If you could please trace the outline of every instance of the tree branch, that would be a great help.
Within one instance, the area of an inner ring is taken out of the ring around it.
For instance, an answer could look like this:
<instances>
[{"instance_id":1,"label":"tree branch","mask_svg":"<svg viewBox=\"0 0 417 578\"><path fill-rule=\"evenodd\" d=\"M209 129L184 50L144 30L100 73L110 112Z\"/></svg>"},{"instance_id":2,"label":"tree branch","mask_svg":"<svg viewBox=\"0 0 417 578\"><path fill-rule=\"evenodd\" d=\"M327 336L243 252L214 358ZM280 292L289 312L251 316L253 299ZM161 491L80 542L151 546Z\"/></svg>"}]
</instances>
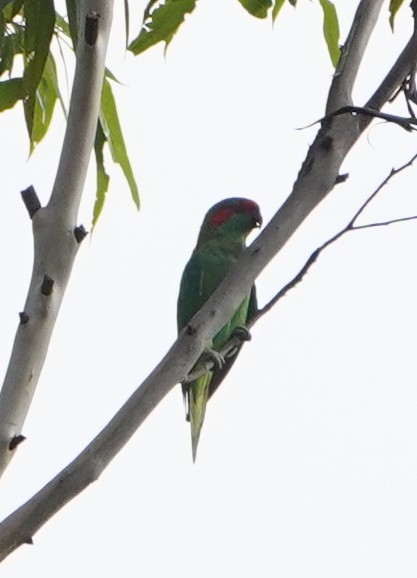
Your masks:
<instances>
[{"instance_id":1,"label":"tree branch","mask_svg":"<svg viewBox=\"0 0 417 578\"><path fill-rule=\"evenodd\" d=\"M358 209L345 227L338 232L313 251L297 274L287 283L261 308L252 317L246 326L249 330L282 299L289 291L297 286L304 278L310 269L315 263L324 250L337 241L348 232L406 222L413 220L417 220L417 215L392 219L386 221L356 225L358 219L364 211L380 192L391 180L394 177L406 169L412 166L417 158L417 153L412 158L397 169L393 168L390 172L375 190ZM208 359L205 363L198 363L198 368L193 369L187 377L187 381L190 382L202 376L208 371L212 370L214 366L214 362ZM224 358L241 344L240 338L233 335L219 351Z\"/></svg>"},{"instance_id":2,"label":"tree branch","mask_svg":"<svg viewBox=\"0 0 417 578\"><path fill-rule=\"evenodd\" d=\"M303 128L307 128L331 119L331 118L345 114L363 115L372 119L377 118L396 124L405 130L409 132L417 129L417 118L414 116L404 117L374 110L367 107L362 107L350 105L340 108L322 118Z\"/></svg>"},{"instance_id":3,"label":"tree branch","mask_svg":"<svg viewBox=\"0 0 417 578\"><path fill-rule=\"evenodd\" d=\"M383 0L367 0L361 2L356 12L354 20L347 38L344 44L341 48L341 54L335 70L334 79L330 89L326 106L326 115L343 106L352 105L352 92L358 70L372 32L378 18L381 8L383 4Z\"/></svg>"},{"instance_id":4,"label":"tree branch","mask_svg":"<svg viewBox=\"0 0 417 578\"><path fill-rule=\"evenodd\" d=\"M417 44L417 17L416 19L417 10L416 3L412 0L411 7L414 19L414 27L412 36L392 67L380 85L364 106L367 108L375 110L380 110L385 103L390 100L395 92L404 82L408 76L415 73ZM365 127L369 124L370 119L363 119L361 124Z\"/></svg>"},{"instance_id":5,"label":"tree branch","mask_svg":"<svg viewBox=\"0 0 417 578\"><path fill-rule=\"evenodd\" d=\"M411 215L413 216L402 217L385 221L370 223L362 225L358 225L352 228L353 231L378 227L383 227L391 225L396 224L417 220L417 215Z\"/></svg>"},{"instance_id":6,"label":"tree branch","mask_svg":"<svg viewBox=\"0 0 417 578\"><path fill-rule=\"evenodd\" d=\"M77 59L67 127L55 182L48 205L41 209L33 188L26 189L23 196L33 223L34 249L34 260L32 276L24 309L16 334L11 356L0 397L0 474L6 468L18 445L10 442L19 436L31 402L47 352L52 333L79 244L74 233L77 216L96 129L107 45L111 24L113 0L82 0L79 10L79 22L83 31L89 29L92 16L100 14L96 42L90 43L79 41L77 49ZM84 39L84 33L78 36Z\"/></svg>"},{"instance_id":7,"label":"tree branch","mask_svg":"<svg viewBox=\"0 0 417 578\"><path fill-rule=\"evenodd\" d=\"M299 284L324 250L338 240L344 235L349 232L369 228L385 226L402 222L406 222L412 220L417 220L417 216L410 216L379 222L360 225L355 224L364 211L391 179L412 165L417 158L417 153L411 159L397 169L393 168L387 176L361 206L355 213L345 227L314 250L298 273L263 307L254 315L251 321L248 325L252 327L258 320L272 309L280 299L284 297L289 291ZM237 345L232 342L230 349Z\"/></svg>"},{"instance_id":8,"label":"tree branch","mask_svg":"<svg viewBox=\"0 0 417 578\"><path fill-rule=\"evenodd\" d=\"M95 480L157 405L174 386L185 379L214 334L227 322L249 291L259 274L286 243L312 210L326 197L337 181L341 164L365 127L356 116L344 115L325 122L319 131L302 166L291 194L252 245L245 251L224 281L202 308L193 318L160 363L93 441L63 470L42 489L0 524L0 560L23 543L31 541L34 534L43 524L90 483ZM381 0L361 0L352 28L362 32L351 33L350 48L344 58L356 60L350 69L346 62L333 82L328 103L328 112L350 104L348 95L343 96L342 86L345 91L353 84L354 78L353 72L360 64L366 44L375 23ZM417 53L417 49L412 57L414 63Z\"/></svg>"}]
</instances>

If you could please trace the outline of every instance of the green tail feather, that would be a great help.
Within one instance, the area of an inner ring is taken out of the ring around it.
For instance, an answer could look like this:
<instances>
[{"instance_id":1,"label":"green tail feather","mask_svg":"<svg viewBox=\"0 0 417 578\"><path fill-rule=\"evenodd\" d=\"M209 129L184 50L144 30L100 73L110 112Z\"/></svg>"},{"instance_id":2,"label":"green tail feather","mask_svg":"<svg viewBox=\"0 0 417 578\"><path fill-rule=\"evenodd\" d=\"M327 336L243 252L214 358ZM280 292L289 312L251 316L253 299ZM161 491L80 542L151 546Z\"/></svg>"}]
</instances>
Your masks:
<instances>
[{"instance_id":1,"label":"green tail feather","mask_svg":"<svg viewBox=\"0 0 417 578\"><path fill-rule=\"evenodd\" d=\"M195 462L200 435L204 420L209 390L209 386L212 375L210 371L208 373L189 384L188 393L188 404L191 427L192 448L193 462Z\"/></svg>"}]
</instances>

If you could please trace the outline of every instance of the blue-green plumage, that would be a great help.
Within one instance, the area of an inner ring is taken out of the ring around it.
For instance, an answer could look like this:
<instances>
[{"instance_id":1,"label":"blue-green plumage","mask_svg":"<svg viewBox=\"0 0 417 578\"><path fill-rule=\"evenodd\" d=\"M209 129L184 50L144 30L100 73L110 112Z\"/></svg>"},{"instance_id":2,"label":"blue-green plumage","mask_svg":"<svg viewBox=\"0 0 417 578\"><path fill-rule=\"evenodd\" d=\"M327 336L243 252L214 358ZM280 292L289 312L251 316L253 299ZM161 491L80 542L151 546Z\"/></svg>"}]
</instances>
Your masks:
<instances>
[{"instance_id":1,"label":"blue-green plumage","mask_svg":"<svg viewBox=\"0 0 417 578\"><path fill-rule=\"evenodd\" d=\"M245 247L247 236L254 227L260 226L262 220L258 205L251 200L240 198L232 198L219 202L211 208L206 215L201 228L196 246L182 276L178 301L177 316L178 330L181 331L220 284ZM199 438L204 419L207 400L217 388L232 365L240 348L238 347L235 354L226 360L222 367L215 366L212 370L192 382L182 384L188 407L188 418L191 424L193 459L195 460ZM252 292L245 298L230 320L212 339L211 348L216 351L226 343L236 328L246 325L249 316L256 308L256 297L254 287Z\"/></svg>"}]
</instances>

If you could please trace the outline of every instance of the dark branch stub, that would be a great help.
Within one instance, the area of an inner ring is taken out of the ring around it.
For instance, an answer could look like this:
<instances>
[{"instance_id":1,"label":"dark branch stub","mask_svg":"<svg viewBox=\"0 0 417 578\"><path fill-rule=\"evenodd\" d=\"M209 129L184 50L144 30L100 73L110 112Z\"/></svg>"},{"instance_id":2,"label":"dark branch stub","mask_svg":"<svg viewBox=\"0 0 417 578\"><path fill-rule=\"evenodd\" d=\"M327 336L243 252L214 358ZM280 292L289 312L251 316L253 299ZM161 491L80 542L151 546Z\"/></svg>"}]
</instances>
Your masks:
<instances>
[{"instance_id":1,"label":"dark branch stub","mask_svg":"<svg viewBox=\"0 0 417 578\"><path fill-rule=\"evenodd\" d=\"M327 135L321 140L320 145L321 147L324 151L329 152L332 150L333 144L333 139L331 136Z\"/></svg>"},{"instance_id":2,"label":"dark branch stub","mask_svg":"<svg viewBox=\"0 0 417 578\"><path fill-rule=\"evenodd\" d=\"M338 175L335 180L335 184L338 184L346 182L349 177L349 173L344 173Z\"/></svg>"},{"instance_id":3,"label":"dark branch stub","mask_svg":"<svg viewBox=\"0 0 417 578\"><path fill-rule=\"evenodd\" d=\"M85 28L85 41L89 46L93 46L96 44L98 36L98 29L100 17L100 14L92 10L86 17Z\"/></svg>"},{"instance_id":4,"label":"dark branch stub","mask_svg":"<svg viewBox=\"0 0 417 578\"><path fill-rule=\"evenodd\" d=\"M32 185L27 188L21 192L22 199L28 212L31 220L35 214L41 207L39 199L33 186Z\"/></svg>"},{"instance_id":5,"label":"dark branch stub","mask_svg":"<svg viewBox=\"0 0 417 578\"><path fill-rule=\"evenodd\" d=\"M54 281L49 275L45 274L43 280L41 288L41 293L46 296L50 296L53 290L54 282Z\"/></svg>"},{"instance_id":6,"label":"dark branch stub","mask_svg":"<svg viewBox=\"0 0 417 578\"><path fill-rule=\"evenodd\" d=\"M25 441L26 437L21 434L14 436L11 440L9 444L9 450L12 451L19 445L24 441Z\"/></svg>"},{"instance_id":7,"label":"dark branch stub","mask_svg":"<svg viewBox=\"0 0 417 578\"><path fill-rule=\"evenodd\" d=\"M31 537L27 537L25 538L24 539L24 543L28 545L33 545L33 539Z\"/></svg>"},{"instance_id":8,"label":"dark branch stub","mask_svg":"<svg viewBox=\"0 0 417 578\"><path fill-rule=\"evenodd\" d=\"M195 334L196 332L195 328L190 324L189 323L186 327L186 331L185 329L186 334L191 336Z\"/></svg>"},{"instance_id":9,"label":"dark branch stub","mask_svg":"<svg viewBox=\"0 0 417 578\"><path fill-rule=\"evenodd\" d=\"M82 224L81 226L77 226L74 230L74 235L78 244L80 244L88 234L88 233Z\"/></svg>"},{"instance_id":10,"label":"dark branch stub","mask_svg":"<svg viewBox=\"0 0 417 578\"><path fill-rule=\"evenodd\" d=\"M24 311L20 312L19 311L20 325L24 325L28 323L29 319L29 315Z\"/></svg>"}]
</instances>

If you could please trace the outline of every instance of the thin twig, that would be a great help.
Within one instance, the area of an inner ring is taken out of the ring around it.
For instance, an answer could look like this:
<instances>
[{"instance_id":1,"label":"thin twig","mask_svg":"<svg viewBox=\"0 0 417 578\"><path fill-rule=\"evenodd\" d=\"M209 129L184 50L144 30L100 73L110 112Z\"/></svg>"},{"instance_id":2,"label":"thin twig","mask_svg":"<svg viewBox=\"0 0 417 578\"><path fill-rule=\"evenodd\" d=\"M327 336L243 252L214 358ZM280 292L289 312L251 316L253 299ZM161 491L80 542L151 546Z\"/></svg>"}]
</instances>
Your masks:
<instances>
[{"instance_id":1,"label":"thin twig","mask_svg":"<svg viewBox=\"0 0 417 578\"><path fill-rule=\"evenodd\" d=\"M343 229L338 232L313 251L297 274L283 287L276 294L266 305L257 311L257 312L247 324L248 329L252 328L259 320L262 317L272 309L276 304L280 300L292 289L301 282L311 267L317 260L323 251L338 240L348 232L370 228L386 226L399 223L413 220L417 220L417 215L399 218L381 222L370 223L361 225L355 225L356 221L378 194L389 182L393 177L412 165L417 158L416 153L409 161L397 169L393 168L387 176L361 206ZM187 378L187 381L193 381L213 369L214 365L212 360L208 359L204 362L198 361L198 367L193 368ZM222 348L218 352L225 358L242 343L237 336L232 336Z\"/></svg>"},{"instance_id":2,"label":"thin twig","mask_svg":"<svg viewBox=\"0 0 417 578\"><path fill-rule=\"evenodd\" d=\"M293 279L286 284L271 300L254 315L248 327L251 327L264 315L271 310L276 303L291 289L300 283L310 268L317 260L321 253L329 246L335 242L348 232L369 228L386 226L392 224L409 221L417 219L417 215L399 218L381 222L370 223L362 225L355 225L356 221L378 194L389 182L394 177L412 165L417 158L417 153L407 162L395 170L394 167L387 176L367 199L359 208L345 227L313 251L303 266Z\"/></svg>"},{"instance_id":3,"label":"thin twig","mask_svg":"<svg viewBox=\"0 0 417 578\"><path fill-rule=\"evenodd\" d=\"M392 224L396 224L409 221L415 220L417 219L417 215L412 215L414 216L403 217L386 221L354 226L351 230L358 230L370 228L375 227L380 227L387 226Z\"/></svg>"},{"instance_id":4,"label":"thin twig","mask_svg":"<svg viewBox=\"0 0 417 578\"><path fill-rule=\"evenodd\" d=\"M301 130L314 126L315 124L322 123L329 120L333 117L345 114L360 115L373 118L378 118L397 125L409 132L417 129L417 119L413 114L409 117L403 117L379 111L366 107L353 106L349 105L340 108L329 114L306 126L296 129Z\"/></svg>"}]
</instances>

